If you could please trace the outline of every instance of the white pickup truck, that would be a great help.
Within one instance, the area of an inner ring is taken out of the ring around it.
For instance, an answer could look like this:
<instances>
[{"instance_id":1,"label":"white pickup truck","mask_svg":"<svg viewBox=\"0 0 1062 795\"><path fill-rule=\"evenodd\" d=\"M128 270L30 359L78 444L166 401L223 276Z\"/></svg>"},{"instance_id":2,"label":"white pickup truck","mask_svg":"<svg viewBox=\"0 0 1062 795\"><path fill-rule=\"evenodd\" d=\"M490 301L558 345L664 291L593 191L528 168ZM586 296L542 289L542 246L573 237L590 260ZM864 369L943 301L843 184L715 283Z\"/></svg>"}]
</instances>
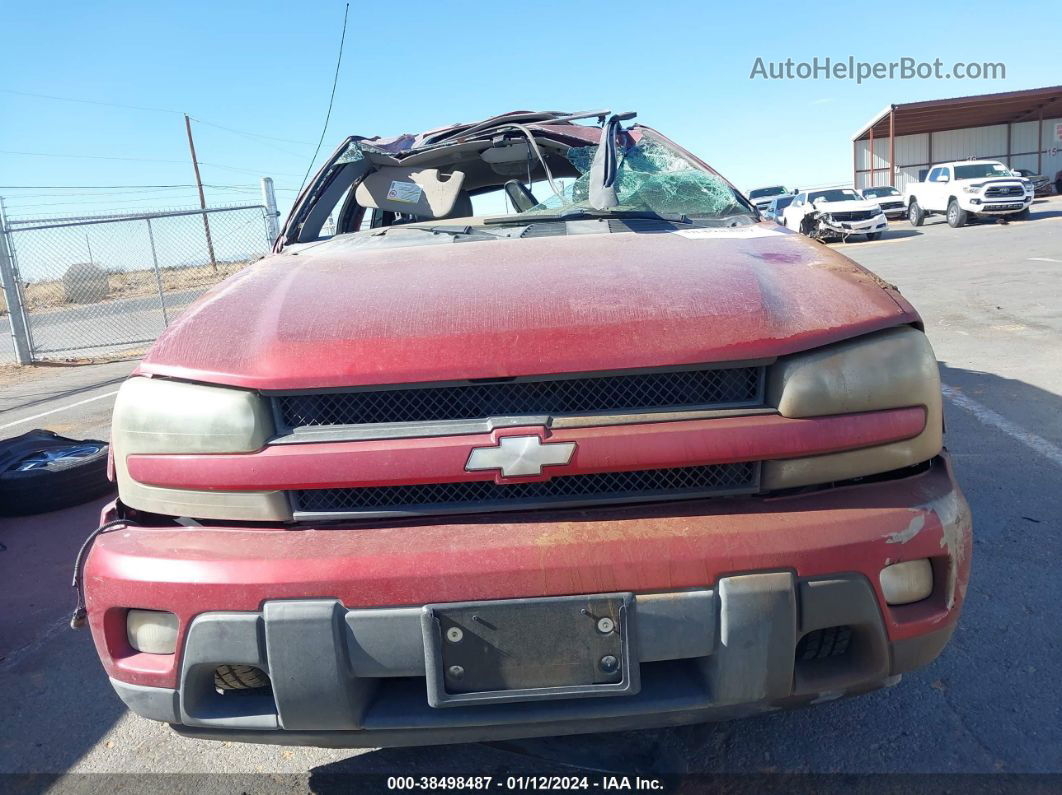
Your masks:
<instances>
[{"instance_id":1,"label":"white pickup truck","mask_svg":"<svg viewBox=\"0 0 1062 795\"><path fill-rule=\"evenodd\" d=\"M1033 198L1033 190L1030 183L1014 173L999 161L973 160L937 164L930 169L924 181L909 185L905 193L908 218L913 226L921 226L927 215L944 212L949 226L959 227L978 217L1000 217L1027 218Z\"/></svg>"}]
</instances>

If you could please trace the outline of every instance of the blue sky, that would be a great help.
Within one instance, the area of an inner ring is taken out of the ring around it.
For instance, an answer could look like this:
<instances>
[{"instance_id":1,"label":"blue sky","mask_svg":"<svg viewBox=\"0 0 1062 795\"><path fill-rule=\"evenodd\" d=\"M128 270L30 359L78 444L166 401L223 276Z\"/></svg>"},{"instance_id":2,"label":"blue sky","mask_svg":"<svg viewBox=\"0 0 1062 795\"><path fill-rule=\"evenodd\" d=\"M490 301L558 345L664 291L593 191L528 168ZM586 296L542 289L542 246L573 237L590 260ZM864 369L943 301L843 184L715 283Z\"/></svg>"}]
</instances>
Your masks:
<instances>
[{"instance_id":1,"label":"blue sky","mask_svg":"<svg viewBox=\"0 0 1062 795\"><path fill-rule=\"evenodd\" d=\"M744 190L760 184L809 185L851 180L851 134L885 104L1058 84L1056 4L944 3L909 8L882 4L643 2L513 4L406 0L402 3L352 3L344 62L322 158L348 133L396 135L516 109L628 109L705 159ZM211 204L254 199L259 175L274 176L285 211L306 168L325 119L344 2L61 2L55 5L6 3L0 65L0 89L162 109L142 110L0 93L0 186L186 185L193 182L181 111L201 120L193 126L204 179ZM1006 80L767 81L748 77L756 60L846 59L850 55L861 61L930 60L1005 62ZM192 206L197 200L194 189L49 190L0 188L12 217ZM251 137L212 124L282 140Z\"/></svg>"}]
</instances>

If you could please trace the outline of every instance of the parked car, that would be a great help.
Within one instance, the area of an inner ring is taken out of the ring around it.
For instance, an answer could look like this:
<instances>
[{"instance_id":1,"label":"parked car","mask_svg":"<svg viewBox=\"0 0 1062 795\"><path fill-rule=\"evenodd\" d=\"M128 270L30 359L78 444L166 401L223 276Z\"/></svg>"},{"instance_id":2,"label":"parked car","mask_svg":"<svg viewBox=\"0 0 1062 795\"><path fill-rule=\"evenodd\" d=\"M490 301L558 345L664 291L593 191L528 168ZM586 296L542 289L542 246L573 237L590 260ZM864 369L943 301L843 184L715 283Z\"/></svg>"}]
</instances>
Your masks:
<instances>
[{"instance_id":1,"label":"parked car","mask_svg":"<svg viewBox=\"0 0 1062 795\"><path fill-rule=\"evenodd\" d=\"M297 199L273 251L191 305L160 337L117 395L112 426L113 468L119 491L78 561L74 578L86 601L73 623L87 622L112 685L131 710L193 737L273 743L376 747L671 725L761 713L871 691L936 658L956 627L966 591L972 542L970 514L942 446L941 384L921 317L896 289L835 252L758 219L750 202L706 163L650 127L596 113L516 112L410 136L345 139ZM513 213L486 216L478 206L501 207L504 193Z\"/></svg>"},{"instance_id":2,"label":"parked car","mask_svg":"<svg viewBox=\"0 0 1062 795\"><path fill-rule=\"evenodd\" d=\"M774 220L777 224L782 224L782 220L781 215L785 208L792 202L794 195L784 195L772 199L763 214L765 220Z\"/></svg>"},{"instance_id":3,"label":"parked car","mask_svg":"<svg viewBox=\"0 0 1062 795\"><path fill-rule=\"evenodd\" d=\"M1014 169L1015 174L1024 178L1032 185L1035 196L1041 196L1050 195L1052 191L1051 181L1047 176L1038 174L1030 169Z\"/></svg>"},{"instance_id":4,"label":"parked car","mask_svg":"<svg viewBox=\"0 0 1062 795\"><path fill-rule=\"evenodd\" d=\"M876 186L862 189L861 194L864 199L875 201L881 208L887 219L897 219L906 217L906 208L902 193L893 186Z\"/></svg>"},{"instance_id":5,"label":"parked car","mask_svg":"<svg viewBox=\"0 0 1062 795\"><path fill-rule=\"evenodd\" d=\"M765 211L775 197L787 195L792 195L794 192L781 185L772 186L757 188L750 190L748 196L757 209L761 211Z\"/></svg>"},{"instance_id":6,"label":"parked car","mask_svg":"<svg viewBox=\"0 0 1062 795\"><path fill-rule=\"evenodd\" d=\"M929 171L924 181L908 185L905 194L905 203L908 208L908 217L912 225L921 226L927 216L944 212L949 226L958 227L978 218L1027 218L1033 195L1032 187L1024 179L1014 176L1006 166L996 160L959 161L934 165Z\"/></svg>"},{"instance_id":7,"label":"parked car","mask_svg":"<svg viewBox=\"0 0 1062 795\"><path fill-rule=\"evenodd\" d=\"M845 239L852 235L865 235L867 240L877 240L887 228L887 221L877 201L865 200L852 188L833 188L799 193L784 211L783 216L784 225L818 240Z\"/></svg>"},{"instance_id":8,"label":"parked car","mask_svg":"<svg viewBox=\"0 0 1062 795\"><path fill-rule=\"evenodd\" d=\"M1055 176L1055 183L1054 181L1056 195L1062 195L1062 170L1059 170Z\"/></svg>"}]
</instances>

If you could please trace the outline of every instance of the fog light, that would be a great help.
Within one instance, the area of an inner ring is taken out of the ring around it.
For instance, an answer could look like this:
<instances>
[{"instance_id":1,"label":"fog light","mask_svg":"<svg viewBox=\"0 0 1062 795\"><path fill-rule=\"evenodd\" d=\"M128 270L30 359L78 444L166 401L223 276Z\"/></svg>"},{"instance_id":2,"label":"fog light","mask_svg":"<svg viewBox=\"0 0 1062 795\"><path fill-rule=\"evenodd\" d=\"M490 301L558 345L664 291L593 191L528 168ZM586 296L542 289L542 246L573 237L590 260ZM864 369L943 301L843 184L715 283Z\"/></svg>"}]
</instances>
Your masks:
<instances>
[{"instance_id":1,"label":"fog light","mask_svg":"<svg viewBox=\"0 0 1062 795\"><path fill-rule=\"evenodd\" d=\"M127 632L129 644L137 651L155 654L171 654L175 653L178 627L178 617L171 612L136 609L130 609L127 614Z\"/></svg>"},{"instance_id":2,"label":"fog light","mask_svg":"<svg viewBox=\"0 0 1062 795\"><path fill-rule=\"evenodd\" d=\"M933 572L929 559L917 559L888 566L880 571L879 578L882 590L886 603L892 605L901 605L916 602L929 597L933 589Z\"/></svg>"}]
</instances>

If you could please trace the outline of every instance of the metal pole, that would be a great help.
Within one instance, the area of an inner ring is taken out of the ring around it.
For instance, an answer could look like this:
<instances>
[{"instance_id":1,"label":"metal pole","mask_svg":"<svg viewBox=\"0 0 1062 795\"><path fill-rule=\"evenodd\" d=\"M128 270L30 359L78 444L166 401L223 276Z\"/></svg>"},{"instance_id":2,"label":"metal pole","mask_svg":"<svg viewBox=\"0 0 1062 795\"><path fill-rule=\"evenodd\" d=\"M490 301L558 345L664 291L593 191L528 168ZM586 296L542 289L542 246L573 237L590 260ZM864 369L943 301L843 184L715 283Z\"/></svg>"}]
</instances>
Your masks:
<instances>
[{"instance_id":1,"label":"metal pole","mask_svg":"<svg viewBox=\"0 0 1062 795\"><path fill-rule=\"evenodd\" d=\"M895 157L895 107L894 105L889 114L889 184L891 186L895 186L895 176L896 172Z\"/></svg>"},{"instance_id":2,"label":"metal pole","mask_svg":"<svg viewBox=\"0 0 1062 795\"><path fill-rule=\"evenodd\" d=\"M164 326L168 327L168 318L162 283L161 280L156 248L152 225L150 219L145 219L147 226L148 233L153 262L155 278L164 321Z\"/></svg>"},{"instance_id":3,"label":"metal pole","mask_svg":"<svg viewBox=\"0 0 1062 795\"><path fill-rule=\"evenodd\" d=\"M1043 106L1041 105L1038 110L1038 124L1037 163L1037 175L1042 172L1043 137Z\"/></svg>"},{"instance_id":4,"label":"metal pole","mask_svg":"<svg viewBox=\"0 0 1062 795\"><path fill-rule=\"evenodd\" d=\"M279 212L277 208L273 179L269 177L263 177L261 180L261 187L263 202L266 208L266 217L267 229L270 244L274 243L279 235Z\"/></svg>"},{"instance_id":5,"label":"metal pole","mask_svg":"<svg viewBox=\"0 0 1062 795\"><path fill-rule=\"evenodd\" d=\"M206 209L205 197L191 129L189 116L184 114L186 129L197 186L201 209ZM210 260L214 271L217 272L217 263L210 229L209 220L204 213L203 218L204 227Z\"/></svg>"},{"instance_id":6,"label":"metal pole","mask_svg":"<svg viewBox=\"0 0 1062 795\"><path fill-rule=\"evenodd\" d=\"M874 129L872 124L869 133L869 158L868 162L869 174L869 179L866 186L875 187L874 167L875 165L874 138Z\"/></svg>"},{"instance_id":7,"label":"metal pole","mask_svg":"<svg viewBox=\"0 0 1062 795\"><path fill-rule=\"evenodd\" d=\"M94 264L94 261L91 247L88 233L86 231L85 237L86 245L88 253L88 260L90 264Z\"/></svg>"},{"instance_id":8,"label":"metal pole","mask_svg":"<svg viewBox=\"0 0 1062 795\"><path fill-rule=\"evenodd\" d=\"M7 306L15 357L18 364L27 365L32 363L32 353L22 303L17 274L10 253L6 223L6 214L3 210L1 198L0 200L0 277L2 281Z\"/></svg>"}]
</instances>

